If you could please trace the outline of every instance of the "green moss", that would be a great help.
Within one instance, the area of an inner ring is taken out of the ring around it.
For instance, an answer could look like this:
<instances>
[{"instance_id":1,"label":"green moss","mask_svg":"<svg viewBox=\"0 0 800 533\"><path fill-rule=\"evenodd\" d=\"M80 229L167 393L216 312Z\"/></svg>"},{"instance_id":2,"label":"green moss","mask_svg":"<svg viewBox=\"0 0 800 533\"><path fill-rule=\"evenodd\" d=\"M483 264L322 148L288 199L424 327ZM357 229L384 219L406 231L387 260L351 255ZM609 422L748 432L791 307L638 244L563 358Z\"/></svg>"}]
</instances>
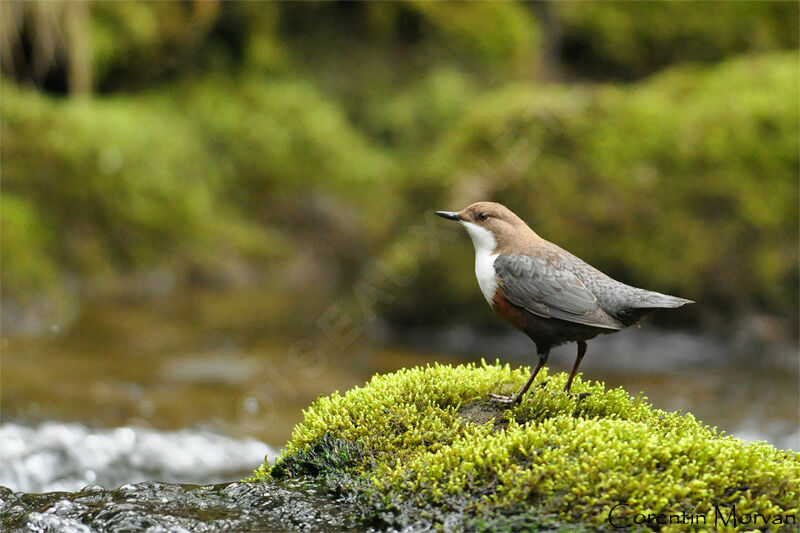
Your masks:
<instances>
[{"instance_id":1,"label":"green moss","mask_svg":"<svg viewBox=\"0 0 800 533\"><path fill-rule=\"evenodd\" d=\"M717 60L737 53L765 51L784 48L796 48L798 44L798 7L796 3L775 1L753 2L698 2L694 1L676 2L643 1L634 3L618 2L558 2L553 11L562 33L562 58L569 67L581 73L602 77L636 78L653 72L667 65L688 61L708 61Z\"/></svg>"},{"instance_id":2,"label":"green moss","mask_svg":"<svg viewBox=\"0 0 800 533\"><path fill-rule=\"evenodd\" d=\"M375 376L365 387L321 398L304 412L304 418L274 466L263 465L254 475L254 481L312 475L368 495L375 515L405 515L414 508L441 525L457 516L461 524L515 527L514 522L540 518L539 527L548 528L548 520L561 524L603 525L613 505L624 503L631 512L707 514L713 523L715 509L736 506L737 513L798 514L798 488L800 484L800 453L779 450L762 442L748 444L703 425L690 414L669 413L654 408L641 397L633 398L621 388L606 390L602 383L576 380L572 391L592 393L583 400L560 392L567 375L548 376L544 370L521 405L505 411L485 398L491 392L513 392L525 382L529 369L485 364L453 367L437 365Z\"/></svg>"},{"instance_id":3,"label":"green moss","mask_svg":"<svg viewBox=\"0 0 800 533\"><path fill-rule=\"evenodd\" d=\"M532 12L524 4L508 2L496 4L475 2L453 3L446 3L411 1L405 5L420 14L422 18L451 48L465 52L468 56L488 63L517 65L520 71L526 71L520 65L528 63L528 72L536 59L536 52L540 45L539 29Z\"/></svg>"},{"instance_id":4,"label":"green moss","mask_svg":"<svg viewBox=\"0 0 800 533\"><path fill-rule=\"evenodd\" d=\"M310 84L302 81L269 81L253 77L233 81L214 77L180 87L178 98L172 91L164 94L170 102L176 100L186 119L195 121L202 130L204 139L219 154L223 166L234 171L228 179L228 190L243 204L251 203L261 205L283 192L311 187L318 191L346 192L355 196L368 184L378 186L394 178L393 164L381 151L374 148L348 121L342 109Z\"/></svg>"},{"instance_id":5,"label":"green moss","mask_svg":"<svg viewBox=\"0 0 800 533\"><path fill-rule=\"evenodd\" d=\"M53 287L56 282L57 267L47 253L48 244L52 238L51 231L43 226L34 207L28 202L12 194L4 193L0 199L0 241L4 244L0 248L0 262L4 266L0 271L0 276L7 295L23 298L35 296L37 289Z\"/></svg>"},{"instance_id":6,"label":"green moss","mask_svg":"<svg viewBox=\"0 0 800 533\"><path fill-rule=\"evenodd\" d=\"M228 254L269 257L279 239L267 229L244 219L221 195L226 170L205 146L203 138L182 114L151 100L120 98L86 101L55 100L9 84L3 88L2 111L3 189L19 201L9 201L3 223L3 238L13 242L25 240L28 251L10 251L6 265L8 288L16 292L34 293L47 290L46 270L58 267L58 275L73 274L100 284L115 279L121 273L168 263L180 273L195 269L219 271ZM24 258L37 253L39 259ZM58 233L59 239L47 237Z\"/></svg>"}]
</instances>

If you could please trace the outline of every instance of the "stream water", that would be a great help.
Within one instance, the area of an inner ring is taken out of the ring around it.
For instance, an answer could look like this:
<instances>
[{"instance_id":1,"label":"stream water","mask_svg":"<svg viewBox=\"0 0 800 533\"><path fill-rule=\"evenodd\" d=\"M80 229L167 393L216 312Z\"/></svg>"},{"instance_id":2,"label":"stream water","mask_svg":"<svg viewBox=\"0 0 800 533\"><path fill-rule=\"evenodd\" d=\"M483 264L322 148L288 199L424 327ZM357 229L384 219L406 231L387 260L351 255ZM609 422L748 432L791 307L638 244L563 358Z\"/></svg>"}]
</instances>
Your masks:
<instances>
[{"instance_id":1,"label":"stream water","mask_svg":"<svg viewBox=\"0 0 800 533\"><path fill-rule=\"evenodd\" d=\"M351 531L356 527L348 500L334 498L314 487L296 483L290 486L272 483L232 483L202 486L153 482L144 482L136 484L126 484L114 489L105 489L97 485L91 485L72 493L23 494L0 487L0 524L5 532L22 532L91 533L97 531L165 533L197 533L222 531L241 532L270 532L293 531L308 532Z\"/></svg>"}]
</instances>

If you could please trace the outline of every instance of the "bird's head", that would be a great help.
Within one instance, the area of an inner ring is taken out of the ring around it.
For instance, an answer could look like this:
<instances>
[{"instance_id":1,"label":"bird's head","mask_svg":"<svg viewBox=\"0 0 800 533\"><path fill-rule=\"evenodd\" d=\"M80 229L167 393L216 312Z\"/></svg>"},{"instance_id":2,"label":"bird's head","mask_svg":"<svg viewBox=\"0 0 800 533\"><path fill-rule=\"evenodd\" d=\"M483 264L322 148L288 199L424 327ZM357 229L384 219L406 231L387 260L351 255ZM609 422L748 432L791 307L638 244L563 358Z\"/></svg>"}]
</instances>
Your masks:
<instances>
[{"instance_id":1,"label":"bird's head","mask_svg":"<svg viewBox=\"0 0 800 533\"><path fill-rule=\"evenodd\" d=\"M477 252L486 251L493 254L497 248L516 244L520 239L529 238L531 234L535 235L525 222L510 210L501 204L493 202L476 202L458 212L436 211L436 215L444 218L461 222L468 231Z\"/></svg>"}]
</instances>

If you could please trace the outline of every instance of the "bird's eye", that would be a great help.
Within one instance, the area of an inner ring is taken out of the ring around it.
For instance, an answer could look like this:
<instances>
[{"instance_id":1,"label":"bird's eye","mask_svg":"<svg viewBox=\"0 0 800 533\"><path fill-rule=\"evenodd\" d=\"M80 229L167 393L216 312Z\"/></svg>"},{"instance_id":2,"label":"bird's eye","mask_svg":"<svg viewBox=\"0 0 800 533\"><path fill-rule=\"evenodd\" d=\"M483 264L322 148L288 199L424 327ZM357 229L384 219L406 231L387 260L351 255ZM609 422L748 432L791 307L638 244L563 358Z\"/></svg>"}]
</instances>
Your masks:
<instances>
[{"instance_id":1,"label":"bird's eye","mask_svg":"<svg viewBox=\"0 0 800 533\"><path fill-rule=\"evenodd\" d=\"M489 214L485 212L482 212L484 213L480 213L477 217L477 220L481 221L485 221L489 216Z\"/></svg>"}]
</instances>

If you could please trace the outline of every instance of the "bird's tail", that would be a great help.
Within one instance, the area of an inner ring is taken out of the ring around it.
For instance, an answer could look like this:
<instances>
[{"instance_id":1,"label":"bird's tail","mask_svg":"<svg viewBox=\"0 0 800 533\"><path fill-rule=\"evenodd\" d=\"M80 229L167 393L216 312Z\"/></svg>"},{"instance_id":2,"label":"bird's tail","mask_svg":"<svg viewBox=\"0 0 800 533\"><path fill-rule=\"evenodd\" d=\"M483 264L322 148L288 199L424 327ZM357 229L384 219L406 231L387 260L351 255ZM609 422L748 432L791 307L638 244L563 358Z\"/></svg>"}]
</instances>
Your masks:
<instances>
[{"instance_id":1,"label":"bird's tail","mask_svg":"<svg viewBox=\"0 0 800 533\"><path fill-rule=\"evenodd\" d=\"M694 301L682 298L659 293L651 291L642 290L640 296L640 300L634 303L633 307L641 309L672 308L677 308L687 304L695 303Z\"/></svg>"}]
</instances>

